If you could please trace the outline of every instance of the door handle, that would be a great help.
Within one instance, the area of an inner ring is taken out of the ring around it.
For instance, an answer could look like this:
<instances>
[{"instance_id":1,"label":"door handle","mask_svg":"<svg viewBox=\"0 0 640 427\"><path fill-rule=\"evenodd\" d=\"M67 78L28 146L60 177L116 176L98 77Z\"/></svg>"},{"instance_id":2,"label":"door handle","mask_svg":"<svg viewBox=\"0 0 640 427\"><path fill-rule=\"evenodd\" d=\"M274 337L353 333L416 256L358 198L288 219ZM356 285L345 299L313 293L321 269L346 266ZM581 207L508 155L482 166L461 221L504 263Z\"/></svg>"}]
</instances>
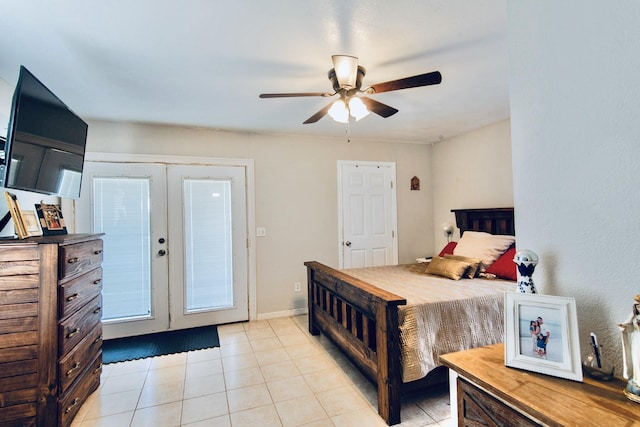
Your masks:
<instances>
[{"instance_id":1,"label":"door handle","mask_svg":"<svg viewBox=\"0 0 640 427\"><path fill-rule=\"evenodd\" d=\"M161 256L162 256L166 255L166 251L164 249L160 249L158 252L158 255Z\"/></svg>"},{"instance_id":2,"label":"door handle","mask_svg":"<svg viewBox=\"0 0 640 427\"><path fill-rule=\"evenodd\" d=\"M348 248L349 247L351 246L351 242L350 241L346 241L345 244Z\"/></svg>"}]
</instances>

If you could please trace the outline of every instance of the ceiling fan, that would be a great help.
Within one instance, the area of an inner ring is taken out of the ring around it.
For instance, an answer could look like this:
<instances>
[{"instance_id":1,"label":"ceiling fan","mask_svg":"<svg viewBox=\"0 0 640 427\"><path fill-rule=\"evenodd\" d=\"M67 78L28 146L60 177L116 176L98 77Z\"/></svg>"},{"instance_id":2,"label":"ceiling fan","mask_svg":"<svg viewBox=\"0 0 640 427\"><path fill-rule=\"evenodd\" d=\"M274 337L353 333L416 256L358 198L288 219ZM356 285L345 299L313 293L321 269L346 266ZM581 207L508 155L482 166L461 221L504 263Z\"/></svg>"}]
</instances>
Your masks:
<instances>
[{"instance_id":1,"label":"ceiling fan","mask_svg":"<svg viewBox=\"0 0 640 427\"><path fill-rule=\"evenodd\" d=\"M348 123L350 116L358 120L366 116L369 112L373 112L385 118L397 113L397 109L360 94L372 95L378 93L431 85L441 84L442 77L440 72L436 71L404 78L376 84L362 88L362 81L366 71L364 67L358 65L358 58L346 55L332 55L333 67L328 73L328 77L332 84L334 92L286 93L272 93L260 94L259 98L306 97L318 96L327 97L339 95L339 99L329 104L303 122L304 124L315 123L323 117L328 114L337 122Z\"/></svg>"}]
</instances>

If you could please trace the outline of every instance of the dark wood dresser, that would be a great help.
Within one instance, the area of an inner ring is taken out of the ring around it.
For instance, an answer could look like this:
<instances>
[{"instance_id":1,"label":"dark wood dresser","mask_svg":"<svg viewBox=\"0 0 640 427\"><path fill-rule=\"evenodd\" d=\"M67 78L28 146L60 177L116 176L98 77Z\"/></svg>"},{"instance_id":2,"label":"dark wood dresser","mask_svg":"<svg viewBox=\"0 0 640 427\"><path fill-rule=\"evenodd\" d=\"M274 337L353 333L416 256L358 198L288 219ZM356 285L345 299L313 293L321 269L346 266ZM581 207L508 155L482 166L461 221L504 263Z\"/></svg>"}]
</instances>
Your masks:
<instances>
[{"instance_id":1,"label":"dark wood dresser","mask_svg":"<svg viewBox=\"0 0 640 427\"><path fill-rule=\"evenodd\" d=\"M0 240L0 426L69 426L81 405L100 384L102 348L101 302L103 242L99 234L76 234L31 238L20 240Z\"/></svg>"},{"instance_id":2,"label":"dark wood dresser","mask_svg":"<svg viewBox=\"0 0 640 427\"><path fill-rule=\"evenodd\" d=\"M492 345L440 356L440 360L449 368L455 371L458 375L456 382L458 421L458 426L629 426L640 424L640 405L627 399L622 392L626 383L620 379L609 381L597 381L586 376L583 383L504 366L504 344Z\"/></svg>"}]
</instances>

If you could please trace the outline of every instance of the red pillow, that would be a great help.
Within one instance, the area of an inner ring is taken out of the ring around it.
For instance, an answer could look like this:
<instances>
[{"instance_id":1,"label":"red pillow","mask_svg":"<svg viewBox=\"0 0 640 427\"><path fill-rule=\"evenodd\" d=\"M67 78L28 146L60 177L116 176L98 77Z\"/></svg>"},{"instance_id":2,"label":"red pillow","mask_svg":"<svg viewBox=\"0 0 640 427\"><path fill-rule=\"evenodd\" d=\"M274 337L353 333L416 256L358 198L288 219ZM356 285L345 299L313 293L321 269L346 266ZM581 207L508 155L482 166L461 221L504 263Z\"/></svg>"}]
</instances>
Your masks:
<instances>
[{"instance_id":1,"label":"red pillow","mask_svg":"<svg viewBox=\"0 0 640 427\"><path fill-rule=\"evenodd\" d=\"M451 242L450 242L443 248L439 254L440 257L444 257L445 254L453 254L454 248L455 248L457 244L458 243L453 241Z\"/></svg>"},{"instance_id":2,"label":"red pillow","mask_svg":"<svg viewBox=\"0 0 640 427\"><path fill-rule=\"evenodd\" d=\"M494 263L489 266L485 272L488 273L495 274L497 277L508 280L517 281L517 269L516 265L513 261L516 251L515 245L510 247L506 252L497 259Z\"/></svg>"}]
</instances>

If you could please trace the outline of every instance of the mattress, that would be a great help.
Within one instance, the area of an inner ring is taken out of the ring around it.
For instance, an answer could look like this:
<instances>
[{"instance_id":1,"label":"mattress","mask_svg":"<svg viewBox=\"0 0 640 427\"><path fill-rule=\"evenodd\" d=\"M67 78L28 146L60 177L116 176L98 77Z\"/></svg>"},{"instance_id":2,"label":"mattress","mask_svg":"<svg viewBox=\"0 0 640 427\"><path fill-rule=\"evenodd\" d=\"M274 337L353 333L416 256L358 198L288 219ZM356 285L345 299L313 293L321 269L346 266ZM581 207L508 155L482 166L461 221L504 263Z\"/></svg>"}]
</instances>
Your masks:
<instances>
[{"instance_id":1,"label":"mattress","mask_svg":"<svg viewBox=\"0 0 640 427\"><path fill-rule=\"evenodd\" d=\"M439 356L448 353L503 342L504 334L504 291L516 291L516 282L492 279L462 279L457 281L424 273L426 264L401 265L341 270L346 274L393 293L406 299L408 304L399 307L399 319L402 365L402 382L414 381L424 377L432 370L440 365Z\"/></svg>"}]
</instances>

